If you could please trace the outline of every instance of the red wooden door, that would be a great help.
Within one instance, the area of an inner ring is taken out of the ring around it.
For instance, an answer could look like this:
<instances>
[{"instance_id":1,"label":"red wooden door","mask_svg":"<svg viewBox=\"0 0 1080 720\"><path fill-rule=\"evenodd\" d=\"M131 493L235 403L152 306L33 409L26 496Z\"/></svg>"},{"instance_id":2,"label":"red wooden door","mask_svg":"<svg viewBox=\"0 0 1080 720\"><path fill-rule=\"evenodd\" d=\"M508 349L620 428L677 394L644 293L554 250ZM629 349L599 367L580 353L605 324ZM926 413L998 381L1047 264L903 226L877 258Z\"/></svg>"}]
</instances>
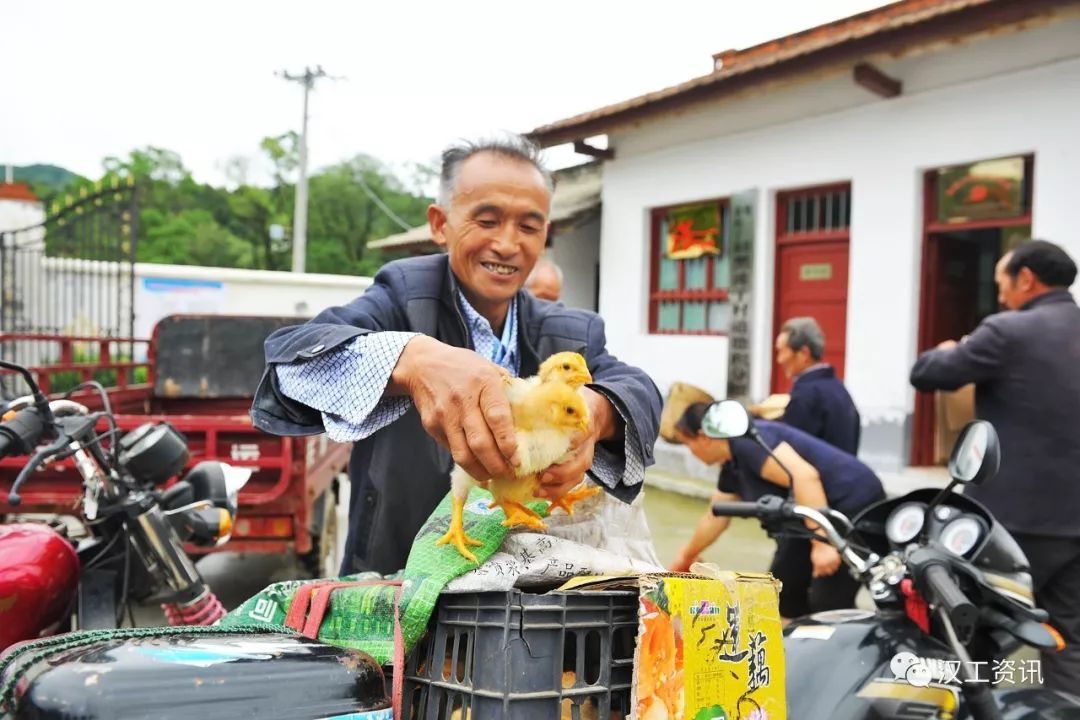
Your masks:
<instances>
[{"instance_id":1,"label":"red wooden door","mask_svg":"<svg viewBox=\"0 0 1080 720\"><path fill-rule=\"evenodd\" d=\"M778 248L777 263L777 295L776 299L777 333L785 320L793 317L812 316L822 328L826 341L824 361L834 366L838 375L843 376L845 359L849 245L847 239L834 241L783 245ZM790 388L790 381L774 361L772 392L787 392Z\"/></svg>"},{"instance_id":2,"label":"red wooden door","mask_svg":"<svg viewBox=\"0 0 1080 720\"><path fill-rule=\"evenodd\" d=\"M774 323L773 340L785 321L793 317L814 317L825 333L825 354L823 360L833 365L839 376L843 376L845 363L849 238L851 207L851 187L847 183L778 193L777 200ZM773 393L790 391L791 382L775 362L774 353L771 388Z\"/></svg>"}]
</instances>

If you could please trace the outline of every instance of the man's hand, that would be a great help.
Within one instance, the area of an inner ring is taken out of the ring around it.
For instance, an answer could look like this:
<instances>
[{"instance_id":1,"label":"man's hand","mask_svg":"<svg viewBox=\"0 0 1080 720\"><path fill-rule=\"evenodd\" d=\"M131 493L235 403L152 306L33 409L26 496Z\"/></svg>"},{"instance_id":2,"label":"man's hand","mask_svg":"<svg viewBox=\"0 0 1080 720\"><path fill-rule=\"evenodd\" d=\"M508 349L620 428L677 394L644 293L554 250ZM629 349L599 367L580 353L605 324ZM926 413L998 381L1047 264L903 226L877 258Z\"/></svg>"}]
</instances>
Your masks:
<instances>
[{"instance_id":1,"label":"man's hand","mask_svg":"<svg viewBox=\"0 0 1080 720\"><path fill-rule=\"evenodd\" d=\"M811 541L811 549L812 577L817 578L831 576L839 569L842 561L840 554L835 548L825 542L817 541Z\"/></svg>"},{"instance_id":2,"label":"man's hand","mask_svg":"<svg viewBox=\"0 0 1080 720\"><path fill-rule=\"evenodd\" d=\"M410 396L420 415L424 428L435 440L449 449L455 462L479 482L485 482L492 477L512 477L517 444L510 406L504 391L505 374L498 366L469 350L453 347L421 334L409 341L402 353L392 374L388 392Z\"/></svg>"},{"instance_id":3,"label":"man's hand","mask_svg":"<svg viewBox=\"0 0 1080 720\"><path fill-rule=\"evenodd\" d=\"M936 347L941 350L949 350L954 348L958 345L957 341L953 340L945 340L938 344Z\"/></svg>"},{"instance_id":4,"label":"man's hand","mask_svg":"<svg viewBox=\"0 0 1080 720\"><path fill-rule=\"evenodd\" d=\"M571 457L560 464L551 466L541 476L538 489L534 496L551 500L557 500L583 481L586 471L592 467L596 442L614 437L618 429L617 414L608 399L601 394L587 387L583 387L578 391L585 399L589 408L589 434L575 437L570 448Z\"/></svg>"},{"instance_id":5,"label":"man's hand","mask_svg":"<svg viewBox=\"0 0 1080 720\"><path fill-rule=\"evenodd\" d=\"M701 560L700 556L687 552L687 548L684 547L675 558L669 569L672 572L689 573L692 564Z\"/></svg>"}]
</instances>

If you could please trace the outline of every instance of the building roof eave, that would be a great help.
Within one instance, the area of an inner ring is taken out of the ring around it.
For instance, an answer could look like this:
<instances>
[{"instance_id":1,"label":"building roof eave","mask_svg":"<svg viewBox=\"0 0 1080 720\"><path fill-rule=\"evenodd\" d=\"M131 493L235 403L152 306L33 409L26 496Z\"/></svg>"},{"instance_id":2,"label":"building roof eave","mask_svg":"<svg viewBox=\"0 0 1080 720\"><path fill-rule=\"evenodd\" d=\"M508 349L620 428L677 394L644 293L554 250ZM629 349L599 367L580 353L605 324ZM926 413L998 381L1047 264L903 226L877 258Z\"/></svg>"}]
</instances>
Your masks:
<instances>
[{"instance_id":1,"label":"building roof eave","mask_svg":"<svg viewBox=\"0 0 1080 720\"><path fill-rule=\"evenodd\" d=\"M950 45L966 37L1041 18L1052 18L1057 9L1076 4L1075 0L903 0L886 6L739 51L725 51L714 56L722 65L718 70L673 86L538 127L526 134L545 148L598 135L698 103L716 100L768 82L808 77L838 67L851 66L871 55L900 54L918 47L943 43Z\"/></svg>"}]
</instances>

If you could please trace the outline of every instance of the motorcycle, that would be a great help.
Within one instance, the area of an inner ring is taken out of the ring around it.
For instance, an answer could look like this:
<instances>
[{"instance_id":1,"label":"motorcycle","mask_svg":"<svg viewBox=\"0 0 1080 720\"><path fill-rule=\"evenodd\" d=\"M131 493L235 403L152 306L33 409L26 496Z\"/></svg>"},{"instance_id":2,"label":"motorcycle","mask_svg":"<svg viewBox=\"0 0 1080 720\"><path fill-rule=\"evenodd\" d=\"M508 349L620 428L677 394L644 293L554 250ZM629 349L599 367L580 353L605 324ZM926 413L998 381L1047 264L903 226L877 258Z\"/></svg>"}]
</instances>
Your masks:
<instances>
[{"instance_id":1,"label":"motorcycle","mask_svg":"<svg viewBox=\"0 0 1080 720\"><path fill-rule=\"evenodd\" d=\"M157 600L171 625L210 625L226 612L182 546L184 542L210 547L228 542L235 519L239 489L246 483L252 471L216 462L201 462L165 491L162 484L182 472L190 457L186 439L167 422L147 423L120 436L105 388L95 382L82 383L63 398L49 401L25 367L0 361L1 368L20 374L32 392L9 402L0 414L0 457L29 455L11 487L6 501L12 506L21 505L20 489L43 464L70 459L84 481L79 515L88 535L76 542L69 539L64 523L14 522L0 524L0 651L17 642L75 629L118 628L132 601ZM92 389L100 395L103 410L95 412L69 398L74 392Z\"/></svg>"},{"instance_id":2,"label":"motorcycle","mask_svg":"<svg viewBox=\"0 0 1080 720\"><path fill-rule=\"evenodd\" d=\"M828 542L839 551L844 563L869 592L877 610L831 610L795 620L784 629L784 639L789 717L802 719L863 720L894 718L1000 720L1080 718L1080 697L1040 687L991 688L991 679L1016 682L1018 660L1008 658L1023 645L1048 653L1065 647L1059 634L1047 624L1048 614L1036 607L1029 564L1018 544L982 504L953 490L960 484L978 484L993 479L1000 463L1000 445L992 424L977 420L963 430L947 463L951 481L942 491L920 490L870 506L851 519L834 510L804 507L787 498L769 495L755 502L716 502L711 509L716 516L757 518L771 537L805 537ZM763 444L746 409L736 401L726 400L711 405L701 425L706 435L719 439L747 437ZM824 538L807 530L806 520L816 524ZM1025 675L1034 682L1037 666Z\"/></svg>"}]
</instances>

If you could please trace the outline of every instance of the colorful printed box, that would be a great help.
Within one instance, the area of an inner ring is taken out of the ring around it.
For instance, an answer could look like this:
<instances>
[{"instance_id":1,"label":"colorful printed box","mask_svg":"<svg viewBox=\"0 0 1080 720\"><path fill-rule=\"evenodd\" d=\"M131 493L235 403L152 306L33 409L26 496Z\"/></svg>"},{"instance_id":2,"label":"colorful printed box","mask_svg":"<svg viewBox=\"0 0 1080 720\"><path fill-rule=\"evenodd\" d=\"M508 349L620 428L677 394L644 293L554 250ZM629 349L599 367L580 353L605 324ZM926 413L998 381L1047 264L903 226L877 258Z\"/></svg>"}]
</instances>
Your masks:
<instances>
[{"instance_id":1,"label":"colorful printed box","mask_svg":"<svg viewBox=\"0 0 1080 720\"><path fill-rule=\"evenodd\" d=\"M636 586L639 591L639 627L635 661L633 704L638 720L785 720L786 706L782 630L778 609L779 583L769 575L721 572L714 578L679 575L646 575L638 577L577 578L563 585L560 590L608 589L619 586Z\"/></svg>"}]
</instances>

